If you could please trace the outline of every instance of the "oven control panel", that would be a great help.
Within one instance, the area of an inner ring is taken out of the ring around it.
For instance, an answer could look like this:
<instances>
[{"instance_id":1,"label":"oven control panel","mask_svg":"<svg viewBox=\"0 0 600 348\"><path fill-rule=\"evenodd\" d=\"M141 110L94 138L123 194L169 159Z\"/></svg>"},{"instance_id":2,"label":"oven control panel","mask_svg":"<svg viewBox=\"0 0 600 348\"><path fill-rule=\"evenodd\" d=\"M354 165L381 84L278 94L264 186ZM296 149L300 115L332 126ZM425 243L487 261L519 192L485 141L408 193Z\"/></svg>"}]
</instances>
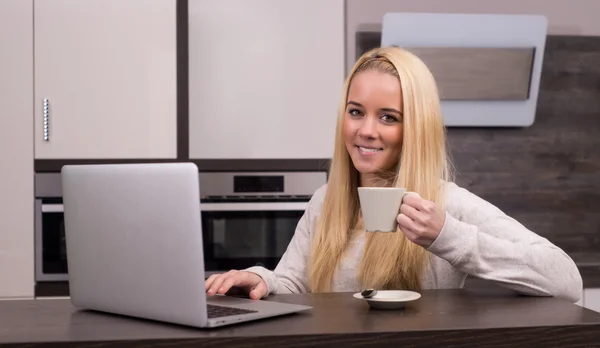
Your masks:
<instances>
[{"instance_id":1,"label":"oven control panel","mask_svg":"<svg viewBox=\"0 0 600 348\"><path fill-rule=\"evenodd\" d=\"M273 193L277 192L279 193L284 192L284 175L236 175L233 179L234 193L246 193L250 192L259 193Z\"/></svg>"}]
</instances>

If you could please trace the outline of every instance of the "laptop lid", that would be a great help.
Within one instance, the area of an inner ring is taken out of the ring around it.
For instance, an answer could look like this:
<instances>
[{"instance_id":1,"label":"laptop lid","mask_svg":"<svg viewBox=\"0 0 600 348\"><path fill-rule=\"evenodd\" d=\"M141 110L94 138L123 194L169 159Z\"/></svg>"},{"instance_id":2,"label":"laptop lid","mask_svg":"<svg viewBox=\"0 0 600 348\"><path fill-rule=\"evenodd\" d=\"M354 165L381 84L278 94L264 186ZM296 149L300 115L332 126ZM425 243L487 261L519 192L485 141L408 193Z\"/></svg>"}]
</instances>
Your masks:
<instances>
[{"instance_id":1,"label":"laptop lid","mask_svg":"<svg viewBox=\"0 0 600 348\"><path fill-rule=\"evenodd\" d=\"M207 319L201 217L198 167L191 163L154 163L140 164L65 165L62 170L63 203L70 292L71 300L75 306L97 310L201 327L206 326Z\"/></svg>"}]
</instances>

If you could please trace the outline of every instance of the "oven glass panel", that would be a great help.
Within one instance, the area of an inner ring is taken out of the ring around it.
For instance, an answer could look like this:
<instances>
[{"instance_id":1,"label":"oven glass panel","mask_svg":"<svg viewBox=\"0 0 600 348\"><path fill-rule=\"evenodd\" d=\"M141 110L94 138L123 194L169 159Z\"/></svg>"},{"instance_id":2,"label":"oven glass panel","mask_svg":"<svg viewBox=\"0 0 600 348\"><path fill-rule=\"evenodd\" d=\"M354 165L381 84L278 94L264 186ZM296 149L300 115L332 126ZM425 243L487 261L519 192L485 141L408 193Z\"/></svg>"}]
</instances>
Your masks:
<instances>
[{"instance_id":1,"label":"oven glass panel","mask_svg":"<svg viewBox=\"0 0 600 348\"><path fill-rule=\"evenodd\" d=\"M304 212L300 211L214 211L208 212L204 211L202 215L203 240L206 266L206 271L227 271L231 269L241 269L257 265L263 266L269 269L274 269L282 255L286 250L294 234L297 225Z\"/></svg>"},{"instance_id":2,"label":"oven glass panel","mask_svg":"<svg viewBox=\"0 0 600 348\"><path fill-rule=\"evenodd\" d=\"M67 273L67 262L65 238L64 217L64 213L54 212L44 212L42 216L42 221L43 225L42 230L42 269L44 274L62 274Z\"/></svg>"},{"instance_id":3,"label":"oven glass panel","mask_svg":"<svg viewBox=\"0 0 600 348\"><path fill-rule=\"evenodd\" d=\"M242 269L256 265L260 265L270 269L274 269L288 246L295 232L298 222L305 211L202 211L202 225L205 265L206 271L227 271L231 269ZM42 217L42 254L42 272L47 275L68 273L65 237L64 216L63 212L43 212Z\"/></svg>"}]
</instances>

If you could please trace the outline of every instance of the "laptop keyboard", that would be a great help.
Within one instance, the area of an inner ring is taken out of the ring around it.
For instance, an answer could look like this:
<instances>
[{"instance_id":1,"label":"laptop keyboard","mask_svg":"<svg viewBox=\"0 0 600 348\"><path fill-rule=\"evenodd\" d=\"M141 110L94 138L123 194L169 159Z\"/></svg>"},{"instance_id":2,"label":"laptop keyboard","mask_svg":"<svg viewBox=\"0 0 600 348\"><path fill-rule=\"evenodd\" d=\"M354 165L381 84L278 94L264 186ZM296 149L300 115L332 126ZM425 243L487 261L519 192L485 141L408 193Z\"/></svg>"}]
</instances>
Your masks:
<instances>
[{"instance_id":1,"label":"laptop keyboard","mask_svg":"<svg viewBox=\"0 0 600 348\"><path fill-rule=\"evenodd\" d=\"M208 304L207 309L208 318L216 318L236 315L252 313L257 313L257 311L231 307L221 306L216 305Z\"/></svg>"}]
</instances>

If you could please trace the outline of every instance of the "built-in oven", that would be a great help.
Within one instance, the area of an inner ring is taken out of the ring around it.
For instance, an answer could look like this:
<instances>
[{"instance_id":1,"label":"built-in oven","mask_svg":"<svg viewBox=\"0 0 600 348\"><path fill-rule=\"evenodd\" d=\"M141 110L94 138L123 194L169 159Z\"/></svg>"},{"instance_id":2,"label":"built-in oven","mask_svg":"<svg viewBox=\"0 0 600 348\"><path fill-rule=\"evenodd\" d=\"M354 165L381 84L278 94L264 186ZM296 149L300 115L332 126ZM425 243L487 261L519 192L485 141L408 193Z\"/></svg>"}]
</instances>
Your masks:
<instances>
[{"instance_id":1,"label":"built-in oven","mask_svg":"<svg viewBox=\"0 0 600 348\"><path fill-rule=\"evenodd\" d=\"M68 280L68 275L65 241L64 219L62 199L62 189L60 177L60 173L40 173L35 175L35 222L34 245L35 254L34 258L35 262L35 279L37 283L42 282L58 282Z\"/></svg>"},{"instance_id":2,"label":"built-in oven","mask_svg":"<svg viewBox=\"0 0 600 348\"><path fill-rule=\"evenodd\" d=\"M326 172L250 173L213 172L215 173L200 173L200 184L201 210L205 271L207 275L214 273L260 265L272 269L276 266L287 247L313 193L327 181ZM37 285L68 281L67 257L65 244L64 221L60 173L38 173L36 177L35 260L35 273Z\"/></svg>"},{"instance_id":3,"label":"built-in oven","mask_svg":"<svg viewBox=\"0 0 600 348\"><path fill-rule=\"evenodd\" d=\"M45 197L36 199L35 208L35 272L36 282L64 281L68 280L68 275L64 222L63 206L61 197Z\"/></svg>"},{"instance_id":4,"label":"built-in oven","mask_svg":"<svg viewBox=\"0 0 600 348\"><path fill-rule=\"evenodd\" d=\"M326 172L295 172L293 173L204 173L200 176L202 221L204 252L207 274L245 268L256 265L272 269L276 266L287 247L313 193L326 182Z\"/></svg>"}]
</instances>

